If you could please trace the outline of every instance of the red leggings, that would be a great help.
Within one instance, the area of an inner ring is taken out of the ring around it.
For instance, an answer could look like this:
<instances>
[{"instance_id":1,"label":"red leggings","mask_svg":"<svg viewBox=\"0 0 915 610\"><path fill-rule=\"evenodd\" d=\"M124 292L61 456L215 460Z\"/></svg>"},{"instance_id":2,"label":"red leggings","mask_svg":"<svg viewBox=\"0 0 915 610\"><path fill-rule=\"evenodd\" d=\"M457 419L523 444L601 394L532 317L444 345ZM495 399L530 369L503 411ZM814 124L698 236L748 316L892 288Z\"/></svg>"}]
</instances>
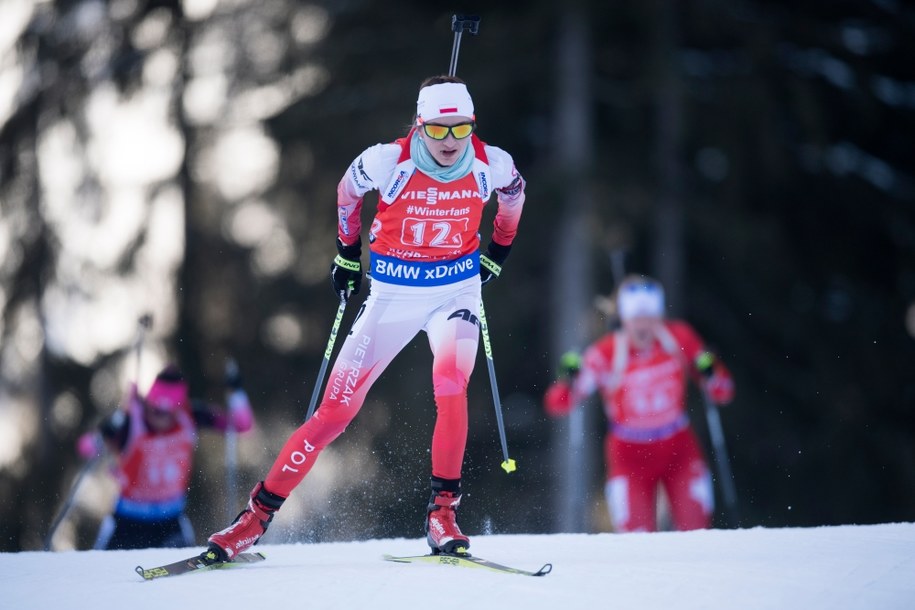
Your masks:
<instances>
[{"instance_id":1,"label":"red leggings","mask_svg":"<svg viewBox=\"0 0 915 610\"><path fill-rule=\"evenodd\" d=\"M480 280L475 277L451 285L429 288L395 286L373 281L370 295L339 352L330 373L321 404L312 418L295 431L281 450L265 481L265 487L274 494L287 497L312 468L319 453L344 431L363 405L368 390L394 358L420 330L424 330L428 336L433 357L432 378L436 415L431 454L433 476L448 479L460 479L468 428L467 403L467 385L475 362L479 333L476 321L480 306Z\"/></svg>"},{"instance_id":2,"label":"red leggings","mask_svg":"<svg viewBox=\"0 0 915 610\"><path fill-rule=\"evenodd\" d=\"M703 529L710 527L713 508L712 482L698 442L692 430L687 428L664 440L642 443L622 441L611 434L605 439L605 454L608 476L605 490L608 506L615 531L622 532L653 531L657 529L656 503L658 486L663 486L670 502L673 521L677 530Z\"/></svg>"}]
</instances>

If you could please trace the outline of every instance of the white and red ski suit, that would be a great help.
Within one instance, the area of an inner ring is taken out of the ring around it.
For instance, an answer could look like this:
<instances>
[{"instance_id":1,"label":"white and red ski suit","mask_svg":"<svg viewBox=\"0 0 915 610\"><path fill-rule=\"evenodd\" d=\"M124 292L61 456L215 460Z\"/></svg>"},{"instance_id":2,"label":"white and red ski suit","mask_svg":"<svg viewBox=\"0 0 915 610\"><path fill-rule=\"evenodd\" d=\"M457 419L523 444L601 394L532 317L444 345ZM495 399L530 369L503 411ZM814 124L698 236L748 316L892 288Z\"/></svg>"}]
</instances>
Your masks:
<instances>
[{"instance_id":1,"label":"white and red ski suit","mask_svg":"<svg viewBox=\"0 0 915 610\"><path fill-rule=\"evenodd\" d=\"M419 331L426 331L433 356L432 379L437 414L431 448L432 476L444 479L460 479L468 428L467 386L475 361L479 336L477 316L480 308L479 231L484 206L495 191L498 202L491 239L502 246L512 245L524 203L524 183L509 154L471 135L475 158L470 174L450 182L439 182L419 170L410 157L410 135L393 143L371 146L355 159L338 185L338 237L345 246L358 242L362 229L360 214L365 193L378 190L378 208L369 231L371 289L331 369L323 396L315 415L295 431L283 447L264 481L264 487L277 496L287 497L312 468L319 453L343 431L361 408L369 389L393 359Z\"/></svg>"}]
</instances>

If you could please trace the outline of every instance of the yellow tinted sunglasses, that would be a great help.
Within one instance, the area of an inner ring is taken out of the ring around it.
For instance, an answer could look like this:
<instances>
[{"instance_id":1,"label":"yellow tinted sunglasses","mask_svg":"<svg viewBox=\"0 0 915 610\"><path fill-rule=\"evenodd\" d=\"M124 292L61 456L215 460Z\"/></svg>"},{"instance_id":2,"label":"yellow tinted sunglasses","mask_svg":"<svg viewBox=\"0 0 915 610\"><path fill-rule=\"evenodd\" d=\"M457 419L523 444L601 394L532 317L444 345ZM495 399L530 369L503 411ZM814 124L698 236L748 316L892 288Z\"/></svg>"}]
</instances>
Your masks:
<instances>
[{"instance_id":1,"label":"yellow tinted sunglasses","mask_svg":"<svg viewBox=\"0 0 915 610\"><path fill-rule=\"evenodd\" d=\"M426 136L434 140L442 140L446 139L449 133L456 139L464 139L470 136L475 128L475 122L467 122L449 126L437 124L424 123L422 127Z\"/></svg>"}]
</instances>

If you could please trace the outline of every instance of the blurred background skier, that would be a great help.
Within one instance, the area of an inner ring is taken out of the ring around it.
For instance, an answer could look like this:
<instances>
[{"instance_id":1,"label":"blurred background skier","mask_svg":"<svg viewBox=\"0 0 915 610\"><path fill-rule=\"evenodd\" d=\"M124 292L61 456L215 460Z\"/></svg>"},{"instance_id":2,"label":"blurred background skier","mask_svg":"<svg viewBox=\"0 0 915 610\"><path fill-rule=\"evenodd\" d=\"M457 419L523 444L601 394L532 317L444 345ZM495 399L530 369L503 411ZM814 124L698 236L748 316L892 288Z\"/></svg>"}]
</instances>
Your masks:
<instances>
[{"instance_id":1,"label":"blurred background skier","mask_svg":"<svg viewBox=\"0 0 915 610\"><path fill-rule=\"evenodd\" d=\"M97 457L107 450L116 460L114 473L120 491L113 512L103 520L94 549L130 549L156 547L182 547L195 545L193 528L184 511L190 482L198 429L206 428L222 432L247 432L253 425L255 419L237 367L227 371L228 408L189 398L187 384L179 368L169 364L157 375L145 397L139 394L136 383L131 384L125 404L102 422L97 429L83 434L78 441L78 452L85 460Z\"/></svg>"},{"instance_id":2,"label":"blurred background skier","mask_svg":"<svg viewBox=\"0 0 915 610\"><path fill-rule=\"evenodd\" d=\"M709 528L713 512L713 487L709 469L687 414L687 380L692 379L715 405L725 405L732 401L734 394L733 380L726 366L705 348L703 340L689 324L680 320L666 320L664 292L660 282L644 276L630 275L621 282L614 301L622 328L604 335L584 351L583 357L572 351L563 355L560 367L562 376L549 387L543 399L547 414L556 417L567 415L593 393L599 391L609 428L604 443L606 475L605 494L614 530L620 532L644 532L657 530L656 502L659 485L668 497L674 527L678 530Z\"/></svg>"}]
</instances>

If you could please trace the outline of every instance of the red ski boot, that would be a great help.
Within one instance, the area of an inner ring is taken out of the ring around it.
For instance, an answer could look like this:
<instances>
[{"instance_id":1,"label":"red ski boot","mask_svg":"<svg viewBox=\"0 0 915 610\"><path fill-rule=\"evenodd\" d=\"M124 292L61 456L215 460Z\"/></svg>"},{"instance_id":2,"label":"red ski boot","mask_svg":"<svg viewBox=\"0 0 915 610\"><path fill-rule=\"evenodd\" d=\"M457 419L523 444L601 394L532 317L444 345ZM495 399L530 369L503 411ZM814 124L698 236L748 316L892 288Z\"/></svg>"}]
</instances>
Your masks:
<instances>
[{"instance_id":1,"label":"red ski boot","mask_svg":"<svg viewBox=\"0 0 915 610\"><path fill-rule=\"evenodd\" d=\"M426 528L427 540L433 554L465 554L470 545L469 538L462 534L456 522L455 510L460 502L460 481L451 481L433 477L432 485L433 491L427 510Z\"/></svg>"},{"instance_id":2,"label":"red ski boot","mask_svg":"<svg viewBox=\"0 0 915 610\"><path fill-rule=\"evenodd\" d=\"M236 518L230 526L210 536L208 540L209 544L209 551L215 552L219 561L230 561L238 555L252 547L266 531L276 512L286 499L266 491L261 481L253 489L247 506Z\"/></svg>"}]
</instances>

